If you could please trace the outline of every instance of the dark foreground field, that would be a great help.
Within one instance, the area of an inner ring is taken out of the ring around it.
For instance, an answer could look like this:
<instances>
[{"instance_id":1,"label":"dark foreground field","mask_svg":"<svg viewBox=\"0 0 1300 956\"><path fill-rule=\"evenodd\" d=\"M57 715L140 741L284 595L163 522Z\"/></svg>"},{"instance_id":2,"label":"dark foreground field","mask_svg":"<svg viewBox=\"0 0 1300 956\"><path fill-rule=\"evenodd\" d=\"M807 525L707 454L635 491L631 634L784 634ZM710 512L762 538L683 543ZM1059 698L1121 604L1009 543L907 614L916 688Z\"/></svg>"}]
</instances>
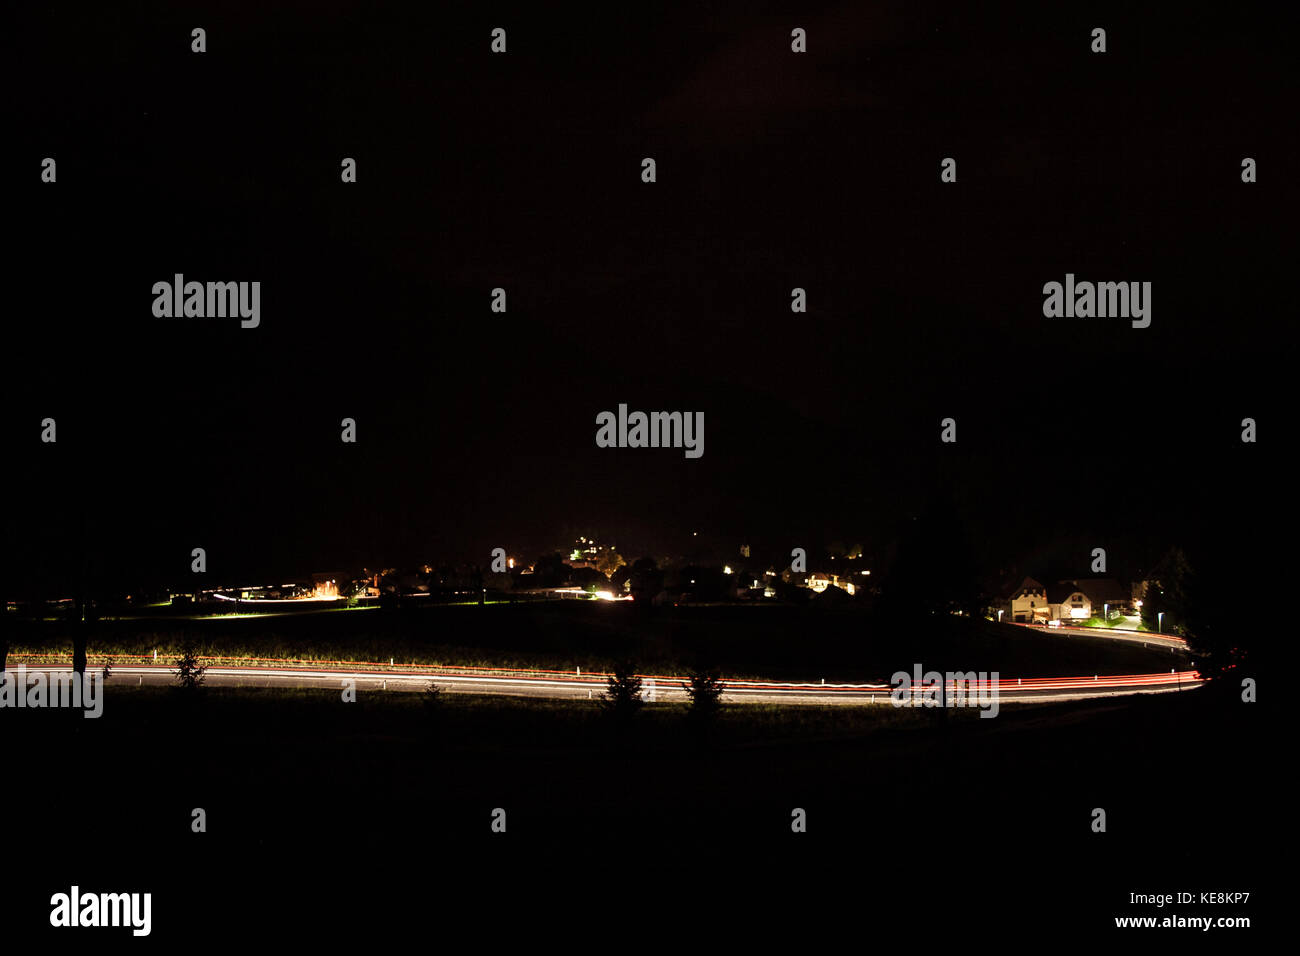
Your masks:
<instances>
[{"instance_id":1,"label":"dark foreground field","mask_svg":"<svg viewBox=\"0 0 1300 956\"><path fill-rule=\"evenodd\" d=\"M1161 672L1188 666L1186 656L1168 649L966 619L885 619L864 610L787 606L734 606L645 608L623 603L565 601L547 603L444 606L334 611L277 616L221 616L197 619L102 620L87 626L89 653L173 656L182 642L193 639L202 653L223 656L494 666L608 671L620 660L630 661L644 673L685 673L692 668L718 667L726 676L836 682L887 681L895 671L913 669L998 671L1005 677L1038 677ZM12 649L71 653L70 626L50 622L11 630Z\"/></svg>"},{"instance_id":2,"label":"dark foreground field","mask_svg":"<svg viewBox=\"0 0 1300 956\"><path fill-rule=\"evenodd\" d=\"M685 945L679 934L726 913L700 946L769 942L778 929L814 943L823 928L859 926L864 940L1005 938L1049 930L1071 937L1112 927L1111 916L1147 913L1128 904L1130 892L1252 890L1256 904L1232 912L1263 913L1258 883L1279 839L1263 822L1280 818L1277 757L1263 742L1272 715L1209 690L1073 704L1004 707L996 719L872 708L727 707L708 738L692 732L679 705L652 705L624 733L613 729L595 704L454 696L430 706L412 694L367 694L347 705L334 692L210 690L198 705L181 705L173 691L110 685L103 718L91 721L56 711L5 714L7 866L22 866L26 878L6 902L6 923L43 924L50 894L71 885L153 891L156 936L243 942L268 929L289 939L388 939L384 919L426 925L430 946L470 933L493 941L603 949L635 944ZM190 832L194 807L206 809L208 833ZM791 832L792 809L807 811L807 833ZM490 832L493 808L506 810L506 833ZM1107 813L1107 833L1091 832L1092 810Z\"/></svg>"}]
</instances>

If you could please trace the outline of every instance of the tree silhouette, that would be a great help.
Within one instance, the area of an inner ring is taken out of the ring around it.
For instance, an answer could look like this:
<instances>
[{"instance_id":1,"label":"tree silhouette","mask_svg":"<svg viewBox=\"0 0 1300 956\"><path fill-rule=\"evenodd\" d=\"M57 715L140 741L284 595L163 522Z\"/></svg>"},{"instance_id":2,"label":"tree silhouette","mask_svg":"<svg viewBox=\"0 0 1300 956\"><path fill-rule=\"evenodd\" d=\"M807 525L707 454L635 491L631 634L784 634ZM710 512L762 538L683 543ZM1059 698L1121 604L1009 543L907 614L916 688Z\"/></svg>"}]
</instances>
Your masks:
<instances>
[{"instance_id":1,"label":"tree silhouette","mask_svg":"<svg viewBox=\"0 0 1300 956\"><path fill-rule=\"evenodd\" d=\"M629 579L631 592L636 602L648 604L663 588L664 576L663 572L659 570L654 560L648 557L642 557L633 563Z\"/></svg>"},{"instance_id":2,"label":"tree silhouette","mask_svg":"<svg viewBox=\"0 0 1300 956\"><path fill-rule=\"evenodd\" d=\"M612 548L601 549L595 561L595 569L608 577L620 567L626 564L625 559Z\"/></svg>"},{"instance_id":3,"label":"tree silhouette","mask_svg":"<svg viewBox=\"0 0 1300 956\"><path fill-rule=\"evenodd\" d=\"M1179 634L1186 634L1190 607L1189 596L1195 589L1193 581L1194 573L1185 553L1178 547L1172 547L1151 572L1141 608L1141 619L1148 630Z\"/></svg>"},{"instance_id":4,"label":"tree silhouette","mask_svg":"<svg viewBox=\"0 0 1300 956\"><path fill-rule=\"evenodd\" d=\"M687 716L688 722L699 731L706 731L715 723L721 706L721 698L724 688L717 671L701 671L693 674L683 685L690 700L690 706Z\"/></svg>"},{"instance_id":5,"label":"tree silhouette","mask_svg":"<svg viewBox=\"0 0 1300 956\"><path fill-rule=\"evenodd\" d=\"M635 674L630 664L620 663L615 666L613 675L607 678L607 689L602 696L602 703L607 714L619 724L626 724L642 708L642 679Z\"/></svg>"},{"instance_id":6,"label":"tree silhouette","mask_svg":"<svg viewBox=\"0 0 1300 956\"><path fill-rule=\"evenodd\" d=\"M421 699L429 710L438 710L444 699L444 692L441 686L430 680Z\"/></svg>"},{"instance_id":7,"label":"tree silhouette","mask_svg":"<svg viewBox=\"0 0 1300 956\"><path fill-rule=\"evenodd\" d=\"M1258 655L1269 650L1268 641L1275 635L1271 630L1243 627L1240 610L1236 603L1240 594L1248 592L1255 584L1250 571L1235 560L1236 549L1214 549L1197 552L1195 564L1183 556L1174 586L1165 590L1165 596L1173 595L1180 624L1198 671L1210 680L1230 676L1253 676L1261 663Z\"/></svg>"},{"instance_id":8,"label":"tree silhouette","mask_svg":"<svg viewBox=\"0 0 1300 956\"><path fill-rule=\"evenodd\" d=\"M188 695L194 695L201 689L206 678L205 674L207 666L202 664L197 652L197 647L193 641L188 640L182 645L181 656L175 662L177 669L177 686Z\"/></svg>"}]
</instances>

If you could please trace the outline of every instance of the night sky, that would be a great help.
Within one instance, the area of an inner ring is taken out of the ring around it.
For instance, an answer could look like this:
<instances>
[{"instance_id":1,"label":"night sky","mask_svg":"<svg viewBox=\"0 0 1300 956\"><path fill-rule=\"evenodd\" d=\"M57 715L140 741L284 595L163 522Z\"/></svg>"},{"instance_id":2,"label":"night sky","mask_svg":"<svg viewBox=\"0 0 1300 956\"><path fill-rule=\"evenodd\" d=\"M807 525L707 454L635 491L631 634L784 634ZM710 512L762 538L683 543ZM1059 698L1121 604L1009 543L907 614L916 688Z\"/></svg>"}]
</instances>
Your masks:
<instances>
[{"instance_id":1,"label":"night sky","mask_svg":"<svg viewBox=\"0 0 1300 956\"><path fill-rule=\"evenodd\" d=\"M693 530L732 553L743 542L785 550L843 539L883 555L908 519L940 494L950 495L986 568L1061 548L1106 546L1127 566L1176 541L1234 548L1268 537L1293 347L1295 93L1290 35L1243 8L1140 13L1107 4L1025 4L990 12L967 4L690 5L676 13L612 6L591 14L491 6L312 3L219 5L182 13L166 4L23 10L12 28L6 129L7 313L0 411L9 495L5 582L16 591L91 575L98 583L182 582L197 545L223 581L432 560L485 560L492 546L526 554L562 543L571 528L595 533L632 557L684 550ZM155 319L151 285L178 272L194 280L262 282L261 327L242 330L237 319ZM1082 280L1152 282L1152 327L1134 330L1125 319L1044 319L1042 286L1070 272ZM633 409L705 412L705 453L595 447L595 415L623 402ZM790 313L791 288L807 289L808 314ZM1260 444L1240 442L1245 416L1259 421ZM489 52L492 27L507 29L508 53ZM357 159L358 183L340 183L341 158ZM1089 52L1092 27L1107 28L1107 53ZM957 419L958 443L939 443L943 417ZM957 159L958 182L940 183L940 159ZM357 444L339 441L341 418L357 419ZM790 53L793 27L807 29L808 54ZM58 444L41 444L40 421L57 419ZM57 159L57 184L39 181L43 157ZM507 314L488 310L495 286L508 291ZM208 52L190 52L192 27L206 28ZM1258 160L1258 183L1240 181L1245 156ZM657 183L641 182L641 158L657 160Z\"/></svg>"}]
</instances>

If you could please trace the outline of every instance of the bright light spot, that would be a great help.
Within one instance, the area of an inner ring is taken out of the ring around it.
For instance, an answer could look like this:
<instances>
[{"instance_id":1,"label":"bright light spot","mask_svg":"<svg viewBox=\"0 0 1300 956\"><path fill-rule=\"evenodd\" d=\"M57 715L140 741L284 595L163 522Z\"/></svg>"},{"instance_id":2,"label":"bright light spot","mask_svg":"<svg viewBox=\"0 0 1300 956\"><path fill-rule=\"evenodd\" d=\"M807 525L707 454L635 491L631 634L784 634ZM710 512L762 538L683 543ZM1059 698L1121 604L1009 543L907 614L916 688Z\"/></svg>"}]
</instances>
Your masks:
<instances>
[{"instance_id":1,"label":"bright light spot","mask_svg":"<svg viewBox=\"0 0 1300 956\"><path fill-rule=\"evenodd\" d=\"M725 565L722 572L726 575L730 575L733 573L732 569L729 565Z\"/></svg>"}]
</instances>

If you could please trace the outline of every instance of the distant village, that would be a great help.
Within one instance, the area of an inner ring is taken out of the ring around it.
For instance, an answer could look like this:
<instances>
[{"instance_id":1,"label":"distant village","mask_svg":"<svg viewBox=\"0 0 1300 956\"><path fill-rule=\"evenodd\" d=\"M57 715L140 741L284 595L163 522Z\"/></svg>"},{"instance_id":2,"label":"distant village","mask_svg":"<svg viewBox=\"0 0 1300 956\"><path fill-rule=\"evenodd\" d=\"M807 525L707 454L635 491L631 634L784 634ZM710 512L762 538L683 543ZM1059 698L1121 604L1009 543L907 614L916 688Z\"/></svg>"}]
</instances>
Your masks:
<instances>
[{"instance_id":1,"label":"distant village","mask_svg":"<svg viewBox=\"0 0 1300 956\"><path fill-rule=\"evenodd\" d=\"M758 558L746 544L736 548L734 559L641 558L629 563L614 546L580 535L566 548L528 559L497 549L483 565L457 564L319 571L287 583L220 583L192 590L170 589L142 590L121 597L121 603L137 607L180 607L199 604L212 613L280 604L363 607L431 603L490 603L541 600L641 601L653 606L734 603L793 603L832 607L871 606L881 594L882 577L858 546L836 546L809 557L798 549L779 567L774 560ZM981 585L977 600L952 613L975 614L1003 623L1049 626L1076 624L1135 626L1149 582L1093 576L1045 581L1021 575Z\"/></svg>"}]
</instances>

